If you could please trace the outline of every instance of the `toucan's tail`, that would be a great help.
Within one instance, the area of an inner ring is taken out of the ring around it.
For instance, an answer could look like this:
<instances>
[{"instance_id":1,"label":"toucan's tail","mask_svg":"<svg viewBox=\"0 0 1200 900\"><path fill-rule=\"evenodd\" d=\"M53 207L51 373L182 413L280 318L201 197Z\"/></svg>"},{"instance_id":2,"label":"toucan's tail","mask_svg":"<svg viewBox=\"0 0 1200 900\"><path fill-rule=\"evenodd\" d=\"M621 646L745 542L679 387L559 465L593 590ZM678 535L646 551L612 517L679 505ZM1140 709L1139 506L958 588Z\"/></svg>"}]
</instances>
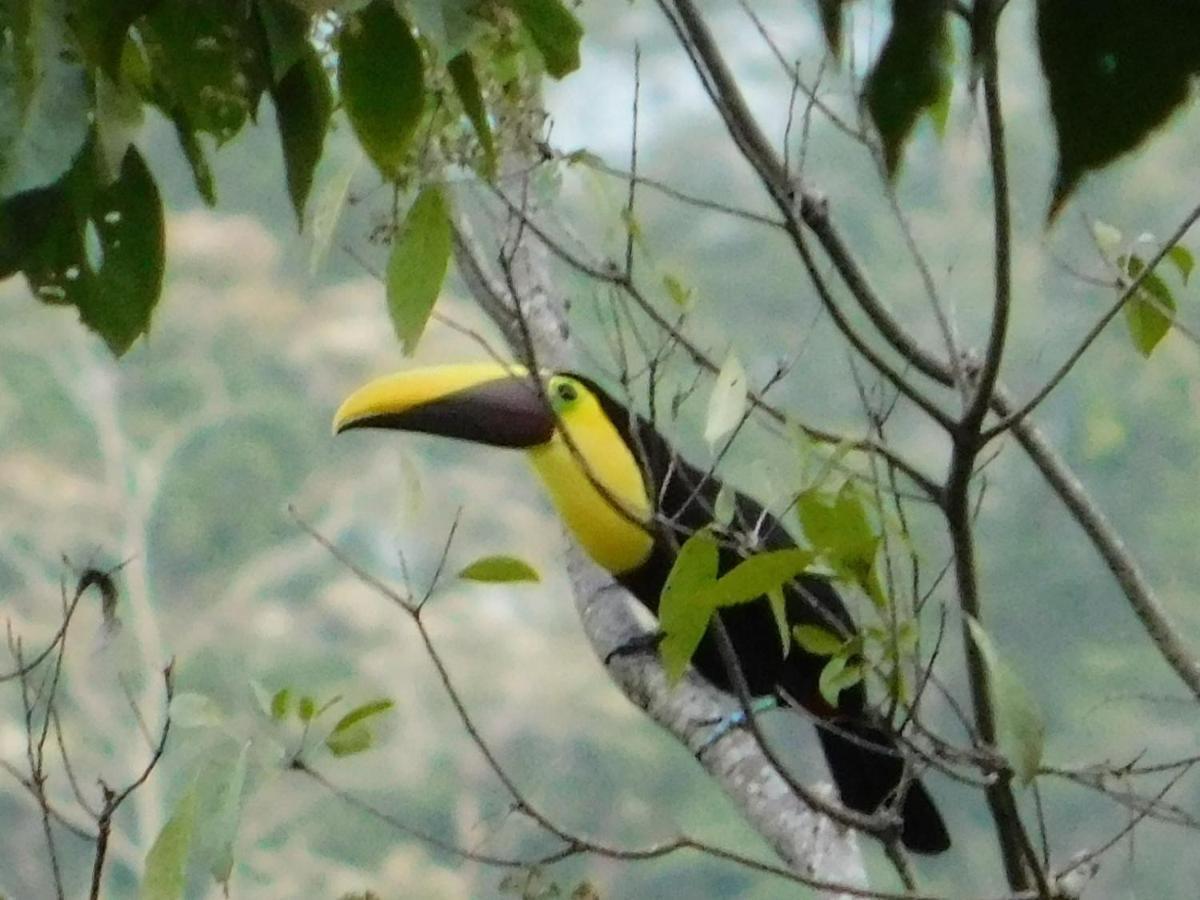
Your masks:
<instances>
[{"instance_id":1,"label":"toucan's tail","mask_svg":"<svg viewBox=\"0 0 1200 900\"><path fill-rule=\"evenodd\" d=\"M870 815L891 798L901 781L905 758L897 749L895 738L881 728L865 722L846 722L817 729L833 778L845 806ZM901 809L903 844L914 853L937 854L949 849L950 838L943 820L928 792L918 780L909 782Z\"/></svg>"}]
</instances>

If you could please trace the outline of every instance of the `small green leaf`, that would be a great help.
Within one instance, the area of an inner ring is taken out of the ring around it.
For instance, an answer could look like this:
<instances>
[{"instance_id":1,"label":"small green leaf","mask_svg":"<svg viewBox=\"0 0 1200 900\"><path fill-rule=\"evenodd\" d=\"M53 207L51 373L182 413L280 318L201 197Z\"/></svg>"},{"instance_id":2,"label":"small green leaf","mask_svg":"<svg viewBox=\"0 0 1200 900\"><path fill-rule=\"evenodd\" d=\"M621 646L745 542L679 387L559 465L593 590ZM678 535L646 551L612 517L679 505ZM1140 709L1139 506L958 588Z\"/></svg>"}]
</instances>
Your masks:
<instances>
[{"instance_id":1,"label":"small green leaf","mask_svg":"<svg viewBox=\"0 0 1200 900\"><path fill-rule=\"evenodd\" d=\"M333 98L327 75L318 55L312 48L306 46L304 54L288 71L271 92L277 115L277 121L283 153L289 194L299 226L303 229L305 208L315 169L321 157L325 138L333 108Z\"/></svg>"},{"instance_id":2,"label":"small green leaf","mask_svg":"<svg viewBox=\"0 0 1200 900\"><path fill-rule=\"evenodd\" d=\"M527 563L515 557L503 555L493 555L476 560L459 572L458 578L479 582L491 583L540 582L540 577L537 571Z\"/></svg>"},{"instance_id":3,"label":"small green leaf","mask_svg":"<svg viewBox=\"0 0 1200 900\"><path fill-rule=\"evenodd\" d=\"M310 722L315 716L317 712L315 699L307 695L301 697L298 706L298 713L299 717L302 722Z\"/></svg>"},{"instance_id":4,"label":"small green leaf","mask_svg":"<svg viewBox=\"0 0 1200 900\"><path fill-rule=\"evenodd\" d=\"M702 530L695 533L683 544L664 585L659 606L659 622L664 634L659 650L668 679L672 683L677 682L687 667L706 630L716 608L704 598L715 582L719 559L718 546L710 531Z\"/></svg>"},{"instance_id":5,"label":"small green leaf","mask_svg":"<svg viewBox=\"0 0 1200 900\"><path fill-rule=\"evenodd\" d=\"M548 73L555 79L560 79L578 68L580 64L579 46L583 33L582 25L560 0L511 0L513 6L542 58Z\"/></svg>"},{"instance_id":6,"label":"small green leaf","mask_svg":"<svg viewBox=\"0 0 1200 900\"><path fill-rule=\"evenodd\" d=\"M291 692L289 688L282 688L273 695L270 702L270 713L273 719L278 720L283 720L287 716L290 704L291 696Z\"/></svg>"},{"instance_id":7,"label":"small green leaf","mask_svg":"<svg viewBox=\"0 0 1200 900\"><path fill-rule=\"evenodd\" d=\"M784 657L790 652L792 637L788 618L786 598L781 585L769 590L766 595L779 636Z\"/></svg>"},{"instance_id":8,"label":"small green leaf","mask_svg":"<svg viewBox=\"0 0 1200 900\"><path fill-rule=\"evenodd\" d=\"M811 551L795 548L761 552L742 561L724 575L719 578L710 590L710 602L717 607L731 606L754 600L781 588L808 568L813 561L814 555Z\"/></svg>"},{"instance_id":9,"label":"small green leaf","mask_svg":"<svg viewBox=\"0 0 1200 900\"><path fill-rule=\"evenodd\" d=\"M714 446L733 431L739 425L746 410L748 394L746 374L736 354L731 349L718 374L709 401L705 420L704 437L710 446Z\"/></svg>"},{"instance_id":10,"label":"small green leaf","mask_svg":"<svg viewBox=\"0 0 1200 900\"><path fill-rule=\"evenodd\" d=\"M368 6L347 18L339 37L338 82L342 100L351 124L364 150L386 178L394 178L405 159L410 142L422 115L425 99L423 64L420 49L407 22L401 18L390 0L374 0Z\"/></svg>"},{"instance_id":11,"label":"small green leaf","mask_svg":"<svg viewBox=\"0 0 1200 900\"><path fill-rule=\"evenodd\" d=\"M663 277L663 284L669 298L679 307L686 309L691 306L694 293L694 289L686 285L676 276L667 272Z\"/></svg>"},{"instance_id":12,"label":"small green leaf","mask_svg":"<svg viewBox=\"0 0 1200 900\"><path fill-rule=\"evenodd\" d=\"M440 186L431 185L424 188L409 211L399 233L394 239L387 270L387 296L389 313L405 354L411 354L415 349L434 307L447 271L451 248L451 230L446 200Z\"/></svg>"},{"instance_id":13,"label":"small green leaf","mask_svg":"<svg viewBox=\"0 0 1200 900\"><path fill-rule=\"evenodd\" d=\"M390 699L382 698L359 706L342 717L325 740L326 745L335 756L342 757L350 755L369 749L373 742L373 736L367 723L368 719L381 714L393 708L394 704Z\"/></svg>"},{"instance_id":14,"label":"small green leaf","mask_svg":"<svg viewBox=\"0 0 1200 900\"><path fill-rule=\"evenodd\" d=\"M370 729L364 724L360 724L329 735L325 740L326 746L335 756L340 758L356 754L371 748L373 741L373 735Z\"/></svg>"},{"instance_id":15,"label":"small green leaf","mask_svg":"<svg viewBox=\"0 0 1200 900\"><path fill-rule=\"evenodd\" d=\"M365 720L391 710L395 704L391 699L381 698L360 705L344 715L334 727L333 733L345 730Z\"/></svg>"},{"instance_id":16,"label":"small green leaf","mask_svg":"<svg viewBox=\"0 0 1200 900\"><path fill-rule=\"evenodd\" d=\"M968 619L968 625L974 642L984 660L990 679L991 693L996 712L998 749L1003 753L1021 783L1028 785L1038 772L1042 758L1044 742L1044 724L1041 712L1035 699L1015 672L1003 661L983 628L973 619Z\"/></svg>"},{"instance_id":17,"label":"small green leaf","mask_svg":"<svg viewBox=\"0 0 1200 900\"><path fill-rule=\"evenodd\" d=\"M242 796L247 774L248 752L252 743L245 741L234 764L221 770L225 776L216 800L215 812L204 826L215 847L209 870L214 879L225 888L227 895L234 862L234 849L242 808Z\"/></svg>"},{"instance_id":18,"label":"small green leaf","mask_svg":"<svg viewBox=\"0 0 1200 900\"><path fill-rule=\"evenodd\" d=\"M713 504L713 523L723 527L729 526L736 512L736 501L737 491L727 484L722 484Z\"/></svg>"},{"instance_id":19,"label":"small green leaf","mask_svg":"<svg viewBox=\"0 0 1200 900\"><path fill-rule=\"evenodd\" d=\"M795 625L792 631L793 636L799 646L808 653L820 656L832 656L841 653L846 643L844 639L819 626L811 625Z\"/></svg>"},{"instance_id":20,"label":"small green leaf","mask_svg":"<svg viewBox=\"0 0 1200 900\"><path fill-rule=\"evenodd\" d=\"M1173 264L1179 273L1184 283L1186 284L1195 265L1195 259L1190 250L1182 245L1177 244L1168 250L1166 259Z\"/></svg>"},{"instance_id":21,"label":"small green leaf","mask_svg":"<svg viewBox=\"0 0 1200 900\"><path fill-rule=\"evenodd\" d=\"M495 178L497 169L496 154L492 131L485 107L473 60L468 52L464 51L451 59L447 66L456 93L465 112L473 127L483 152L484 162L484 174L489 180Z\"/></svg>"},{"instance_id":22,"label":"small green leaf","mask_svg":"<svg viewBox=\"0 0 1200 900\"><path fill-rule=\"evenodd\" d=\"M1176 305L1174 297L1169 287L1156 273L1151 272L1142 279L1139 289L1126 301L1123 310L1133 344L1142 356L1148 358L1170 329ZM1120 261L1130 278L1136 278L1146 269L1143 260L1131 254Z\"/></svg>"},{"instance_id":23,"label":"small green leaf","mask_svg":"<svg viewBox=\"0 0 1200 900\"><path fill-rule=\"evenodd\" d=\"M1122 232L1114 226L1101 220L1095 220L1092 224L1093 237L1104 256L1109 259L1115 259L1118 251L1124 239Z\"/></svg>"},{"instance_id":24,"label":"small green leaf","mask_svg":"<svg viewBox=\"0 0 1200 900\"><path fill-rule=\"evenodd\" d=\"M839 696L842 691L859 683L863 677L863 668L859 663L850 664L845 656L833 656L823 668L819 677L818 688L823 699L832 706L837 707Z\"/></svg>"},{"instance_id":25,"label":"small green leaf","mask_svg":"<svg viewBox=\"0 0 1200 900\"><path fill-rule=\"evenodd\" d=\"M186 883L186 868L194 830L197 802L196 786L193 782L178 803L172 815L159 833L147 855L139 893L140 900L177 900L183 896Z\"/></svg>"}]
</instances>

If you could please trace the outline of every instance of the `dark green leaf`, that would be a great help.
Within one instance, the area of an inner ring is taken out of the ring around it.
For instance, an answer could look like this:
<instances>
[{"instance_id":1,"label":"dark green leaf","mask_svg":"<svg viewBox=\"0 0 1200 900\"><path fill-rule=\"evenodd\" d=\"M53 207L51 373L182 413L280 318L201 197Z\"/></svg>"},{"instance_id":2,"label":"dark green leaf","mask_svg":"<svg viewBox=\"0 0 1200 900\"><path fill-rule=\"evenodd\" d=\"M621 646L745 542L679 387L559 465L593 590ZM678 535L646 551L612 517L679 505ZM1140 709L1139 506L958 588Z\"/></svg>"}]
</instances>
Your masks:
<instances>
[{"instance_id":1,"label":"dark green leaf","mask_svg":"<svg viewBox=\"0 0 1200 900\"><path fill-rule=\"evenodd\" d=\"M255 113L262 93L270 84L270 63L258 24L249 7L242 3L197 3L192 0L162 0L137 25L154 80L154 101L172 118L184 120L192 131L211 134L220 144L232 138Z\"/></svg>"},{"instance_id":2,"label":"dark green leaf","mask_svg":"<svg viewBox=\"0 0 1200 900\"><path fill-rule=\"evenodd\" d=\"M204 150L197 133L181 109L173 109L169 114L182 150L191 171L194 185L205 204L211 207L216 205L215 180Z\"/></svg>"},{"instance_id":3,"label":"dark green leaf","mask_svg":"<svg viewBox=\"0 0 1200 900\"><path fill-rule=\"evenodd\" d=\"M390 0L374 0L367 7L348 17L339 37L338 82L342 100L353 128L367 154L386 177L394 177L403 163L424 107L425 93L421 52L408 24L398 15Z\"/></svg>"},{"instance_id":4,"label":"dark green leaf","mask_svg":"<svg viewBox=\"0 0 1200 900\"><path fill-rule=\"evenodd\" d=\"M842 38L842 7L845 0L818 0L818 5L822 26L828 47L834 57L840 57Z\"/></svg>"},{"instance_id":5,"label":"dark green leaf","mask_svg":"<svg viewBox=\"0 0 1200 900\"><path fill-rule=\"evenodd\" d=\"M1139 288L1126 302L1123 310L1133 344L1140 354L1148 358L1170 329L1176 304L1169 286L1153 271L1144 277ZM1144 263L1136 256L1129 256L1120 261L1131 278L1137 278L1145 269Z\"/></svg>"},{"instance_id":6,"label":"dark green leaf","mask_svg":"<svg viewBox=\"0 0 1200 900\"><path fill-rule=\"evenodd\" d=\"M131 26L139 18L150 11L160 0L75 0L71 20L72 29L85 58L91 65L98 67L113 81L119 80L122 53Z\"/></svg>"},{"instance_id":7,"label":"dark green leaf","mask_svg":"<svg viewBox=\"0 0 1200 900\"><path fill-rule=\"evenodd\" d=\"M1105 165L1134 148L1186 102L1194 74L1200 70L1200 34L1195 3L1176 0L1090 0L1084 15L1077 0L1043 0L1036 4L1039 51L1050 94L1050 105L1057 137L1059 159L1049 216L1053 218L1084 175Z\"/></svg>"},{"instance_id":8,"label":"dark green leaf","mask_svg":"<svg viewBox=\"0 0 1200 900\"><path fill-rule=\"evenodd\" d=\"M487 583L536 582L541 580L536 570L524 561L510 556L497 555L485 557L475 561L466 567L458 575L463 579Z\"/></svg>"},{"instance_id":9,"label":"dark green leaf","mask_svg":"<svg viewBox=\"0 0 1200 900\"><path fill-rule=\"evenodd\" d=\"M1168 250L1166 259L1175 266L1185 284L1186 284L1195 265L1195 260L1192 252L1182 245L1177 244Z\"/></svg>"},{"instance_id":10,"label":"dark green leaf","mask_svg":"<svg viewBox=\"0 0 1200 900\"><path fill-rule=\"evenodd\" d=\"M44 0L14 19L13 34L7 41L0 35L0 199L48 185L60 179L73 163L87 140L92 99L90 78L80 62L68 24L70 4L67 0Z\"/></svg>"},{"instance_id":11,"label":"dark green leaf","mask_svg":"<svg viewBox=\"0 0 1200 900\"><path fill-rule=\"evenodd\" d=\"M316 52L307 45L303 56L294 64L272 92L284 157L289 194L300 229L304 224L304 213L316 166L321 157L325 138L333 108L333 98L327 75Z\"/></svg>"},{"instance_id":12,"label":"dark green leaf","mask_svg":"<svg viewBox=\"0 0 1200 900\"><path fill-rule=\"evenodd\" d=\"M795 625L792 631L793 636L797 644L808 653L820 656L832 656L841 652L845 646L846 640L821 627L812 625Z\"/></svg>"},{"instance_id":13,"label":"dark green leaf","mask_svg":"<svg viewBox=\"0 0 1200 900\"><path fill-rule=\"evenodd\" d=\"M471 122L480 143L484 159L483 170L486 178L493 179L496 174L496 155L492 131L484 104L480 86L472 59L468 52L464 51L449 61L448 68L457 95L468 118Z\"/></svg>"},{"instance_id":14,"label":"dark green leaf","mask_svg":"<svg viewBox=\"0 0 1200 900\"><path fill-rule=\"evenodd\" d=\"M682 676L704 634L715 608L705 597L715 583L719 560L718 545L710 532L703 530L695 533L682 545L664 585L659 607L659 621L664 634L659 650L668 679L674 684Z\"/></svg>"},{"instance_id":15,"label":"dark green leaf","mask_svg":"<svg viewBox=\"0 0 1200 900\"><path fill-rule=\"evenodd\" d=\"M105 187L99 185L95 154L89 147L75 168L54 188L25 197L13 198L0 209L0 241L14 229L8 223L14 207L32 215L23 225L30 230L22 240L20 265L39 299L52 304L72 304L78 308L82 322L102 337L115 355L121 356L139 336L146 332L161 289L164 258L163 213L155 182L135 146L128 149L117 180ZM0 247L0 263L8 263L9 253Z\"/></svg>"},{"instance_id":16,"label":"dark green leaf","mask_svg":"<svg viewBox=\"0 0 1200 900\"><path fill-rule=\"evenodd\" d=\"M431 185L424 188L409 211L399 233L394 238L387 269L387 297L389 313L405 354L411 354L415 349L434 307L447 271L451 247L451 230L445 197L440 186Z\"/></svg>"},{"instance_id":17,"label":"dark green leaf","mask_svg":"<svg viewBox=\"0 0 1200 900\"><path fill-rule=\"evenodd\" d=\"M579 46L583 33L582 25L560 0L511 0L513 6L542 58L548 73L558 80L578 68L580 64Z\"/></svg>"},{"instance_id":18,"label":"dark green leaf","mask_svg":"<svg viewBox=\"0 0 1200 900\"><path fill-rule=\"evenodd\" d=\"M270 713L273 719L280 720L286 718L290 704L291 693L289 688L283 688L276 692L272 697L270 703Z\"/></svg>"},{"instance_id":19,"label":"dark green leaf","mask_svg":"<svg viewBox=\"0 0 1200 900\"><path fill-rule=\"evenodd\" d=\"M287 0L256 0L268 51L272 83L278 85L297 63L306 57L314 49L309 39L310 18L298 5Z\"/></svg>"},{"instance_id":20,"label":"dark green leaf","mask_svg":"<svg viewBox=\"0 0 1200 900\"><path fill-rule=\"evenodd\" d=\"M1005 756L1020 781L1027 785L1037 773L1040 766L1044 743L1044 724L1041 712L1035 700L1016 673L1003 661L986 633L975 619L967 619L971 634L988 670L992 697L996 713L998 748Z\"/></svg>"},{"instance_id":21,"label":"dark green leaf","mask_svg":"<svg viewBox=\"0 0 1200 900\"><path fill-rule=\"evenodd\" d=\"M896 174L908 136L921 115L936 106L949 91L951 78L949 60L952 45L946 22L946 5L944 0L894 0L892 27L881 53L867 79L864 92L867 107L883 141L884 159L889 176Z\"/></svg>"},{"instance_id":22,"label":"dark green leaf","mask_svg":"<svg viewBox=\"0 0 1200 900\"><path fill-rule=\"evenodd\" d=\"M194 783L178 802L172 815L159 833L147 855L139 893L140 900L175 900L183 896L186 883L186 868L194 830L197 802L197 793Z\"/></svg>"}]
</instances>

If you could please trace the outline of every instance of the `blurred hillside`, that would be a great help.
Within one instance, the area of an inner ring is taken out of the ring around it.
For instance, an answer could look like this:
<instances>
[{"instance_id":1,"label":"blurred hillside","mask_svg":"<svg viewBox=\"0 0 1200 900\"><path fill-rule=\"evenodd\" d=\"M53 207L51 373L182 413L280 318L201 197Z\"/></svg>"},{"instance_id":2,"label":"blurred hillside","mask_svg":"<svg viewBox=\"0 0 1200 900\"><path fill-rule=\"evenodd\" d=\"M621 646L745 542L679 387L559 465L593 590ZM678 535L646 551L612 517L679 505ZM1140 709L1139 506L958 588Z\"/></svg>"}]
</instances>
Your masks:
<instances>
[{"instance_id":1,"label":"blurred hillside","mask_svg":"<svg viewBox=\"0 0 1200 900\"><path fill-rule=\"evenodd\" d=\"M480 728L526 790L566 823L615 843L646 842L685 830L765 853L690 758L618 695L582 638L559 566L563 539L521 458L417 438L365 433L330 439L329 420L341 397L367 377L403 366L377 282L366 270L385 255L366 241L383 200L365 164L358 167L345 217L314 272L312 239L297 236L271 131L254 129L214 155L219 208L201 208L167 126L154 122L143 145L170 208L167 286L149 338L119 363L64 310L39 306L16 280L0 284L0 604L27 645L40 645L57 627L64 553L74 566L127 564L120 574L122 635L107 640L90 609L68 672L68 734L84 762L114 778L139 766L141 747L116 675L128 674L146 711L162 709L153 671L175 656L181 689L211 694L234 719L249 717L251 682L359 701L382 695L397 701L375 750L321 769L412 825L477 849L522 848L525 829L467 740L408 621L329 558L289 517L288 506L379 576L402 581L401 553L418 588L429 580L452 522L460 521L447 572L489 552L519 555L539 569L543 584L504 590L446 580L427 619ZM1181 694L1085 539L1011 445L989 467L979 530L990 631L1047 712L1049 763L1179 757L1196 751L1197 729L1172 700ZM1122 532L1186 633L1200 641L1200 567L1194 509L1200 498L1200 348L1176 333L1147 363L1134 352L1118 320L1035 416ZM1071 274L1101 271L1085 215L1164 236L1190 205L1200 108L1173 122L1150 148L1094 178L1051 232L1042 229L1054 152L1027 16L1013 9L1004 54L1018 245L1013 349L1002 377L1023 397L1045 379L1112 297ZM645 189L638 204L651 270L678 273L697 293L690 327L719 358L732 345L759 382L783 359L795 363L773 399L810 422L859 432L863 418L842 345L778 235L682 207ZM590 4L583 71L548 91L557 148L589 147L615 166L626 166L633 40L643 48L640 171L702 196L761 210L766 206L658 17L646 4L611 12ZM364 817L305 780L259 767L241 826L235 897L330 897L370 887L386 897L496 897L502 875L434 852ZM960 89L942 140L924 123L908 155L897 193L962 333L980 341L990 300L991 227L980 118ZM817 118L804 164L898 311L933 337L927 303L870 165ZM646 863L570 862L552 873L565 886L588 877L604 897L780 896L778 884L699 857ZM1128 852L1108 856L1095 896L1190 896L1200 875L1188 831L1149 822ZM197 757L229 753L180 729L161 770L124 814L112 859L114 885L132 893L146 851ZM997 861L982 806L971 792L932 776L962 849L922 867L931 888L953 895L996 885ZM0 895L44 896L43 846L35 809L10 780L0 794ZM619 243L622 184L576 167L562 171L563 218L596 249ZM1064 853L1100 842L1120 828L1129 814L1089 793L1046 780L1045 806ZM708 5L754 87L750 99L784 135L788 94L768 53L732 4ZM752 435L726 469L740 485L767 495L792 463L791 449ZM578 327L601 374L610 363L591 288L564 273ZM946 453L925 421L901 410L891 424L896 442L936 473ZM416 361L477 359L479 346L453 329L433 324ZM25 751L17 700L6 693L0 711L0 757L14 761ZM704 388L671 427L698 462ZM334 135L318 175L318 193L354 163L343 135ZM914 511L929 572L946 560L932 514ZM817 62L821 40L805 14L783 50ZM466 328L492 333L455 287L438 308ZM789 737L801 767L813 745L808 730L785 721L774 726ZM845 73L825 73L829 102L852 115ZM1194 776L1170 794L1186 810L1200 804ZM65 848L73 879L90 858L80 843ZM961 662L950 655L938 669L951 681Z\"/></svg>"}]
</instances>

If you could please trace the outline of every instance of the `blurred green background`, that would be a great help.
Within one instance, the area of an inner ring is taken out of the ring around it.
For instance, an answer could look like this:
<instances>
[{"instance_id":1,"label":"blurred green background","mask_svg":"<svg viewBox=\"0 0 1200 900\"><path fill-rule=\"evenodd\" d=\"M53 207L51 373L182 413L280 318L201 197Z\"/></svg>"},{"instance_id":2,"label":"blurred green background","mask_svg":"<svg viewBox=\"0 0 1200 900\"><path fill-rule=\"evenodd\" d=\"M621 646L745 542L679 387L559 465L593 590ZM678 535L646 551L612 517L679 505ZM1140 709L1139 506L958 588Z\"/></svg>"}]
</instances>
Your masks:
<instances>
[{"instance_id":1,"label":"blurred green background","mask_svg":"<svg viewBox=\"0 0 1200 900\"><path fill-rule=\"evenodd\" d=\"M646 843L684 829L756 854L766 852L691 758L618 694L583 640L559 565L563 538L522 459L431 440L370 433L330 439L329 418L342 396L365 378L404 365L387 319L381 286L363 269L386 254L364 238L388 204L365 163L357 166L347 207L326 255L296 233L269 121L214 154L220 205L201 207L167 125L154 121L142 143L169 207L167 285L149 338L118 364L66 311L38 305L15 279L0 285L0 599L15 632L35 647L57 627L64 553L75 566L121 563L121 635L107 639L90 607L72 637L64 718L81 769L120 781L146 754L118 684L123 671L154 722L162 703L152 672L174 656L181 690L210 694L241 729L254 716L250 683L360 702L383 694L397 701L373 750L348 760L318 763L331 778L414 826L481 851L545 847L514 812L455 718L409 622L332 560L289 517L287 505L383 578L401 579L400 553L418 586L430 578L448 528L461 515L449 572L488 552L518 554L542 572L541 586L506 589L446 580L427 620L481 730L529 794L564 822L612 843ZM1176 758L1196 751L1195 717L1088 543L1016 448L1006 444L989 469L979 528L989 631L1038 698L1047 718L1049 764ZM1190 641L1200 640L1200 566L1195 521L1200 451L1200 352L1177 333L1145 362L1116 322L1035 416L1119 528ZM1024 397L1048 376L1112 297L1073 273L1104 274L1090 237L1089 217L1164 237L1190 206L1200 109L1174 119L1150 147L1092 178L1051 231L1042 225L1055 160L1045 98L1035 64L1029 4L1015 4L1005 23L1004 66L1017 243L1013 340L1002 377ZM671 272L696 291L689 327L719 359L732 346L760 384L782 359L795 363L773 398L808 422L859 433L864 425L843 345L780 236L640 192L648 284ZM764 211L767 203L729 143L662 20L649 4L585 5L584 69L546 92L555 147L591 149L616 167L627 166L634 41L642 49L640 171L697 194ZM498 896L502 873L440 854L367 818L300 777L257 766L246 802L233 883L235 897L329 897L372 888L385 898ZM898 195L963 336L981 344L990 302L991 227L982 116L965 91L962 59L946 135L922 123L898 184ZM870 161L816 115L803 164L895 309L937 347L927 305ZM787 886L692 854L650 863L574 860L547 873L567 890L586 877L606 897L782 896ZM198 760L225 761L233 744L198 729L179 729L160 771L121 816L110 865L114 897L133 892L145 852ZM1105 859L1092 897L1193 896L1200 872L1190 831L1150 822ZM980 796L930 775L957 839L956 852L920 866L929 888L953 896L996 893L1001 877ZM44 896L47 886L40 824L30 800L8 779L0 796L0 893L16 898ZM732 4L707 4L773 140L784 136L789 86L750 24ZM1093 794L1044 778L1047 817L1057 863L1119 831L1129 813ZM624 186L579 168L560 169L563 219L598 252L619 247ZM823 44L807 4L766 4L786 55L798 55L815 78ZM776 488L790 450L750 437L725 471L760 496ZM897 445L940 473L947 447L921 418L900 410L889 427ZM604 371L594 289L563 272L579 333ZM479 357L472 341L434 324L416 358L430 363ZM0 706L0 756L19 764L25 743L13 691ZM334 189L354 156L343 128L328 143L316 191ZM700 462L704 387L673 425L675 438ZM823 75L826 100L853 116L852 63ZM934 516L915 512L928 572L947 557ZM439 309L485 334L490 328L453 285ZM776 721L803 771L816 749L807 728ZM89 848L66 840L66 866L78 884ZM1194 776L1168 796L1189 811L1200 803ZM891 883L874 846L866 849L881 886ZM955 681L958 649L941 659L939 672ZM862 28L862 58L885 28ZM1195 322L1195 288L1185 293L1183 320ZM197 877L195 895L218 892Z\"/></svg>"}]
</instances>

